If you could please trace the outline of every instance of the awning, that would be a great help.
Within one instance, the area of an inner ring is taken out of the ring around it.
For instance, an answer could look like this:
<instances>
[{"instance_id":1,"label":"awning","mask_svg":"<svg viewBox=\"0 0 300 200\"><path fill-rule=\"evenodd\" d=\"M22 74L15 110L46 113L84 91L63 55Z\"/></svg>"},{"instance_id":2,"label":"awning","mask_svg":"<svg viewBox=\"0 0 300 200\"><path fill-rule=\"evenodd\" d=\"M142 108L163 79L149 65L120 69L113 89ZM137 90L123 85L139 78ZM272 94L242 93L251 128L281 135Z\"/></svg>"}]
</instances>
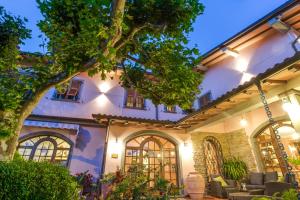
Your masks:
<instances>
[{"instance_id":1,"label":"awning","mask_svg":"<svg viewBox=\"0 0 300 200\"><path fill-rule=\"evenodd\" d=\"M53 122L41 121L29 120L25 120L24 125L25 126L37 127L50 128L60 129L75 130L77 134L79 131L80 126L77 124L63 123Z\"/></svg>"}]
</instances>

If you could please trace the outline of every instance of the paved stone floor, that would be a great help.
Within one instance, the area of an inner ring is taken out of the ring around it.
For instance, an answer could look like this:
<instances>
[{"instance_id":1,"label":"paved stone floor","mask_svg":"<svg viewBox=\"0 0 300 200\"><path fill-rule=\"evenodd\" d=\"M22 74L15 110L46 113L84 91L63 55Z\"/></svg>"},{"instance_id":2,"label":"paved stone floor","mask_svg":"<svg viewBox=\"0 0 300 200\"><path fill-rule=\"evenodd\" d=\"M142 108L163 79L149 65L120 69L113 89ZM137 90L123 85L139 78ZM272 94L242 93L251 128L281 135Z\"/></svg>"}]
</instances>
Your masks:
<instances>
[{"instance_id":1,"label":"paved stone floor","mask_svg":"<svg viewBox=\"0 0 300 200\"><path fill-rule=\"evenodd\" d=\"M222 199L209 196L206 196L206 198L205 196L203 200L224 200L226 199ZM179 198L181 199L176 199L179 200L192 200L189 198Z\"/></svg>"}]
</instances>

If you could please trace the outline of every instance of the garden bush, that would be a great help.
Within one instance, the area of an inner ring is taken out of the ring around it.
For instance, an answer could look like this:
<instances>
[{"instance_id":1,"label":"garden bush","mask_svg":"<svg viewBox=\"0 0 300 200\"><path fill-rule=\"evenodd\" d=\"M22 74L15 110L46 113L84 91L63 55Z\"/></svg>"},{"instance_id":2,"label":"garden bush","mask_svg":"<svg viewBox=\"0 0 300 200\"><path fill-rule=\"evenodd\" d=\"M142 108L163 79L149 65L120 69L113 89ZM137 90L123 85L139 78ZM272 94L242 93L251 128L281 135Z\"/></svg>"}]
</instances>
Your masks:
<instances>
[{"instance_id":1,"label":"garden bush","mask_svg":"<svg viewBox=\"0 0 300 200\"><path fill-rule=\"evenodd\" d=\"M68 169L62 166L56 165L50 163L42 162L25 161L23 160L17 159L10 162L0 162L0 199L3 200L74 200L78 199L78 185L74 177L70 176Z\"/></svg>"}]
</instances>

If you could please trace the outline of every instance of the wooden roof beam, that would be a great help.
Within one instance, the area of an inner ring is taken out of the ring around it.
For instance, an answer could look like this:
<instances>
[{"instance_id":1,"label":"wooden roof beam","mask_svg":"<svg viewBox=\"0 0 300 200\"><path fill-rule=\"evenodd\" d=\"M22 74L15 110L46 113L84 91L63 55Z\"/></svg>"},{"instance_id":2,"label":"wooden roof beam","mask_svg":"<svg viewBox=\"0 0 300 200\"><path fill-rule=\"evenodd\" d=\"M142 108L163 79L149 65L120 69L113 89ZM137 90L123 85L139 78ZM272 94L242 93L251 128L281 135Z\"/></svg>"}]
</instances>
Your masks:
<instances>
[{"instance_id":1,"label":"wooden roof beam","mask_svg":"<svg viewBox=\"0 0 300 200\"><path fill-rule=\"evenodd\" d=\"M287 81L285 80L279 80L267 79L263 81L263 83L267 83L271 85L283 85L287 83Z\"/></svg>"}]
</instances>

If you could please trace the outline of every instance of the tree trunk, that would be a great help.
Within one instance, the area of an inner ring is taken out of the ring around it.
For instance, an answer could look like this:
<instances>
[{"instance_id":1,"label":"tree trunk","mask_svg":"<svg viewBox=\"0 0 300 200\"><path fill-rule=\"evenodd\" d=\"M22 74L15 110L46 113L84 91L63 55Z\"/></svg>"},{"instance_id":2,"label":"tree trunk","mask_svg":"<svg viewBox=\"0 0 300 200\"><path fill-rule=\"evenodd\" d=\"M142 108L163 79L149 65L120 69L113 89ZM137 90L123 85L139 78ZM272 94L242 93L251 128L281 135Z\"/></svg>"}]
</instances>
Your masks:
<instances>
[{"instance_id":1,"label":"tree trunk","mask_svg":"<svg viewBox=\"0 0 300 200\"><path fill-rule=\"evenodd\" d=\"M14 156L15 151L18 144L18 140L22 127L24 120L19 120L15 123L17 123L15 127L17 127L13 131L14 134L10 137L5 139L1 139L0 142L0 161L5 161L12 160Z\"/></svg>"}]
</instances>

